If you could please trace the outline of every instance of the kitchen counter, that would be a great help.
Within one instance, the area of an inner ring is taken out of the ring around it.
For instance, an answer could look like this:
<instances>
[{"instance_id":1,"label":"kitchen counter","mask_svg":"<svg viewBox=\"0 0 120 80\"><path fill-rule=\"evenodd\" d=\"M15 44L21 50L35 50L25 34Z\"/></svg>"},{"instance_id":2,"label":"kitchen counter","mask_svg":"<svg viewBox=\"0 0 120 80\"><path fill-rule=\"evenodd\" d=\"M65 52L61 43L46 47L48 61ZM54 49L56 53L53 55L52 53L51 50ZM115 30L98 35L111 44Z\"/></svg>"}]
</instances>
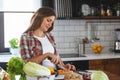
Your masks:
<instances>
[{"instance_id":1,"label":"kitchen counter","mask_svg":"<svg viewBox=\"0 0 120 80\"><path fill-rule=\"evenodd\" d=\"M62 58L63 61L76 61L89 60L102 59L111 59L120 58L120 53L106 53L102 54L104 53L98 54L96 54L92 53L94 54L91 53L89 54L84 55L87 57L74 57L66 58Z\"/></svg>"},{"instance_id":2,"label":"kitchen counter","mask_svg":"<svg viewBox=\"0 0 120 80\"><path fill-rule=\"evenodd\" d=\"M90 53L92 54L88 54L84 55L87 57L74 57L64 58L60 58L64 61L76 61L89 60L102 59L111 59L120 58L120 53L106 53L102 54L104 53L98 54L96 54L92 53L94 54ZM20 55L14 55L10 54L8 55L0 55L0 62L8 62L9 61L11 57L15 57L16 56L20 57Z\"/></svg>"},{"instance_id":3,"label":"kitchen counter","mask_svg":"<svg viewBox=\"0 0 120 80\"><path fill-rule=\"evenodd\" d=\"M1 55L0 56L0 63L4 63L9 61L11 57L20 57L20 55L16 54L18 55L13 54L15 55L11 54L4 54L6 55L3 54Z\"/></svg>"}]
</instances>

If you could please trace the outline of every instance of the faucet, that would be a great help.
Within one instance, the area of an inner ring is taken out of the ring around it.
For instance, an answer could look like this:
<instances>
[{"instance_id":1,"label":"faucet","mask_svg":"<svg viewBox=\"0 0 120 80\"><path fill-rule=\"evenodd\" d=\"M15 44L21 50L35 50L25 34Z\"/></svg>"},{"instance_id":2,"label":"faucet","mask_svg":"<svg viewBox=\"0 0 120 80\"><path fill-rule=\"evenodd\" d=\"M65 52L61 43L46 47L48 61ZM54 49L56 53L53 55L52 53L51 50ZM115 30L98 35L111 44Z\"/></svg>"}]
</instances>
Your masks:
<instances>
[{"instance_id":1,"label":"faucet","mask_svg":"<svg viewBox=\"0 0 120 80\"><path fill-rule=\"evenodd\" d=\"M82 44L79 44L79 57L86 57L85 54L85 44L88 44L89 42L88 38L86 36L83 40L82 38ZM81 50L82 50L82 51L81 52Z\"/></svg>"}]
</instances>

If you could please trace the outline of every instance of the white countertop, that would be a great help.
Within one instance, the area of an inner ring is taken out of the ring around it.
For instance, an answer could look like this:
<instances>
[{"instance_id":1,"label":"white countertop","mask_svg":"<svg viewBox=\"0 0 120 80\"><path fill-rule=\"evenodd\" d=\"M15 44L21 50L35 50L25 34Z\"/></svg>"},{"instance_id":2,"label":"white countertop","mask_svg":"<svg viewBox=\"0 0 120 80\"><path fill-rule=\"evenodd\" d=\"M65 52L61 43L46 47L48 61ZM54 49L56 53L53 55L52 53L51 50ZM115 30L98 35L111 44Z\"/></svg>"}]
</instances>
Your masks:
<instances>
[{"instance_id":1,"label":"white countertop","mask_svg":"<svg viewBox=\"0 0 120 80\"><path fill-rule=\"evenodd\" d=\"M89 60L102 59L109 59L120 58L120 53L108 53L102 54L104 53L98 54L93 54L95 53L91 54L86 54L86 57L76 57L66 58L62 58L63 61L76 61Z\"/></svg>"},{"instance_id":2,"label":"white countertop","mask_svg":"<svg viewBox=\"0 0 120 80\"><path fill-rule=\"evenodd\" d=\"M76 57L64 58L60 58L64 61L76 61L89 60L102 59L109 59L120 58L120 53L104 53L106 54L100 53L102 54L86 54L86 57ZM10 55L0 55L0 62L8 62L9 61L11 57L15 57L16 56L21 57L18 55L14 55L8 54Z\"/></svg>"},{"instance_id":3,"label":"white countertop","mask_svg":"<svg viewBox=\"0 0 120 80\"><path fill-rule=\"evenodd\" d=\"M7 55L0 55L0 62L8 62L9 61L11 57L20 57L20 55L15 55L9 54Z\"/></svg>"}]
</instances>

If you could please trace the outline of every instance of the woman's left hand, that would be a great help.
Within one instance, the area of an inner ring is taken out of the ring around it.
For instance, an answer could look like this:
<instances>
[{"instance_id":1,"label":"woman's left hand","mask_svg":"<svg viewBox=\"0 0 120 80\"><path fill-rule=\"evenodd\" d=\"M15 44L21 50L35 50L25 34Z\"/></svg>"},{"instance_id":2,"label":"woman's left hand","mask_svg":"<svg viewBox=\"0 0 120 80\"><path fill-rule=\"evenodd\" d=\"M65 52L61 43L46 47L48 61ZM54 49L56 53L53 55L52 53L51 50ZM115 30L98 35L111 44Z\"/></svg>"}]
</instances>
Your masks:
<instances>
[{"instance_id":1,"label":"woman's left hand","mask_svg":"<svg viewBox=\"0 0 120 80\"><path fill-rule=\"evenodd\" d=\"M65 65L65 67L69 70L71 70L76 71L76 67L73 65L68 63L68 64Z\"/></svg>"}]
</instances>

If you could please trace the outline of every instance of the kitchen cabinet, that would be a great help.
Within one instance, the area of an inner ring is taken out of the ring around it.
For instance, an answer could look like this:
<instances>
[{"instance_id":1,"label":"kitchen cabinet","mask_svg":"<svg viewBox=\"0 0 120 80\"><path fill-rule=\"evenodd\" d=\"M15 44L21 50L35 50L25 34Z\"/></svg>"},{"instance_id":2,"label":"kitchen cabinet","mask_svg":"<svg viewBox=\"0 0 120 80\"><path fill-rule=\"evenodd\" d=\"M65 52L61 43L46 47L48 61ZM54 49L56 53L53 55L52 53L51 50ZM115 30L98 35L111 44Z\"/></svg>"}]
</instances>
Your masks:
<instances>
[{"instance_id":1,"label":"kitchen cabinet","mask_svg":"<svg viewBox=\"0 0 120 80\"><path fill-rule=\"evenodd\" d=\"M119 19L118 18L120 19L120 17L118 16L116 16L116 12L114 8L114 4L115 5L120 2L120 0L72 0L73 4L72 3L73 13L73 17L79 17L85 19L114 19L112 18L117 19L115 18ZM111 13L111 15L106 15L108 14L107 11L109 9ZM105 11L104 12L104 15L101 14L101 10ZM85 14L85 11L88 11L88 13L86 12L88 14Z\"/></svg>"},{"instance_id":2,"label":"kitchen cabinet","mask_svg":"<svg viewBox=\"0 0 120 80\"><path fill-rule=\"evenodd\" d=\"M97 59L99 60L89 60L89 69L92 70L101 70L113 73L119 75L120 75L120 67L119 69L120 65L120 62L119 64L120 60L120 59L105 59L101 60Z\"/></svg>"},{"instance_id":3,"label":"kitchen cabinet","mask_svg":"<svg viewBox=\"0 0 120 80\"><path fill-rule=\"evenodd\" d=\"M65 64L69 63L74 65L75 66L77 70L88 70L88 60L84 60L82 61L64 61Z\"/></svg>"},{"instance_id":4,"label":"kitchen cabinet","mask_svg":"<svg viewBox=\"0 0 120 80\"><path fill-rule=\"evenodd\" d=\"M110 80L120 80L120 76L112 73L110 72L105 72L108 76Z\"/></svg>"},{"instance_id":5,"label":"kitchen cabinet","mask_svg":"<svg viewBox=\"0 0 120 80\"><path fill-rule=\"evenodd\" d=\"M112 73L120 75L120 59L110 59L106 60L103 61L105 61L104 66L104 70L107 71L111 72Z\"/></svg>"},{"instance_id":6,"label":"kitchen cabinet","mask_svg":"<svg viewBox=\"0 0 120 80\"><path fill-rule=\"evenodd\" d=\"M117 16L116 14L116 10L114 8L115 5L117 5L117 3L120 3L120 0L50 0L52 1L48 0L42 0L42 6L47 6L52 7L56 12L59 20L60 19L120 19L120 16ZM101 9L105 10L104 11L104 15L101 15ZM108 15L109 13L110 11L110 15Z\"/></svg>"},{"instance_id":7,"label":"kitchen cabinet","mask_svg":"<svg viewBox=\"0 0 120 80\"><path fill-rule=\"evenodd\" d=\"M92 70L104 70L104 62L103 64L104 60L90 60L89 63L89 69Z\"/></svg>"}]
</instances>

